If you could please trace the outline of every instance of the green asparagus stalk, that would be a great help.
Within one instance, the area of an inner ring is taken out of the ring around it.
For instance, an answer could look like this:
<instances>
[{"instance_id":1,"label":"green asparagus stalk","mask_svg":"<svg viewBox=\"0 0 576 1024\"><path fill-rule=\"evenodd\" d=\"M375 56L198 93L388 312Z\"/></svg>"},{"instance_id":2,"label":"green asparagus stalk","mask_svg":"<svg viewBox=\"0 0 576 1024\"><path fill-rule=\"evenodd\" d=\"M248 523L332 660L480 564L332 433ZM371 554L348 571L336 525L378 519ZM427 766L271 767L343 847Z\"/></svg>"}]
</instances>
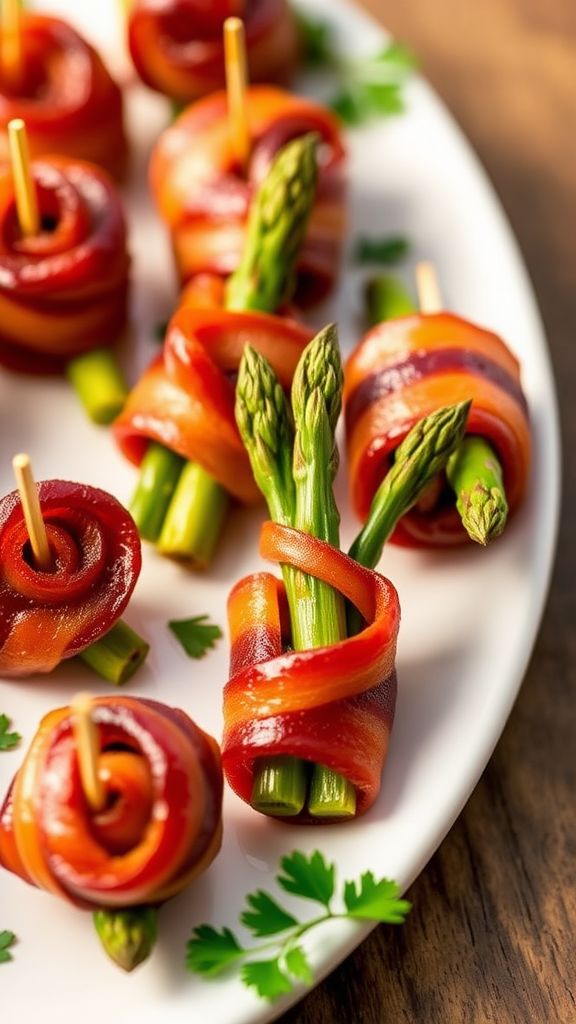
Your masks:
<instances>
[{"instance_id":1,"label":"green asparagus stalk","mask_svg":"<svg viewBox=\"0 0 576 1024\"><path fill-rule=\"evenodd\" d=\"M120 619L106 635L78 655L80 659L106 680L116 685L122 685L130 679L146 658L149 651L149 644L124 622Z\"/></svg>"},{"instance_id":2,"label":"green asparagus stalk","mask_svg":"<svg viewBox=\"0 0 576 1024\"><path fill-rule=\"evenodd\" d=\"M504 487L501 466L491 446L480 436L469 436L462 443L459 448L451 457L447 466L447 477L457 497L456 506L459 512L464 526L471 539L485 546L502 533L507 522L508 508Z\"/></svg>"},{"instance_id":3,"label":"green asparagus stalk","mask_svg":"<svg viewBox=\"0 0 576 1024\"><path fill-rule=\"evenodd\" d=\"M251 208L244 252L239 265L228 284L226 303L227 309L273 311L283 302L289 299L295 282L294 267L315 197L317 177L316 151L319 137L309 134L290 142L277 154ZM184 479L175 479L171 496L166 503L157 496L167 494L163 461L154 456L144 466L145 481L140 479L133 505L137 514L137 523L158 539L161 553L194 559L199 564L208 565L221 531L229 497L222 487L202 469L186 467ZM193 492L196 481L198 492Z\"/></svg>"},{"instance_id":4,"label":"green asparagus stalk","mask_svg":"<svg viewBox=\"0 0 576 1024\"><path fill-rule=\"evenodd\" d=\"M315 197L318 172L316 151L319 137L311 133L291 141L279 152L262 184L250 211L245 248L238 266L227 283L227 308L239 310L256 310L272 312L291 297L295 283L295 266Z\"/></svg>"},{"instance_id":5,"label":"green asparagus stalk","mask_svg":"<svg viewBox=\"0 0 576 1024\"><path fill-rule=\"evenodd\" d=\"M506 525L508 510L501 465L493 448L479 436L465 439L458 452L453 455L447 467L448 481L457 495L456 508L460 515L463 525L471 539L485 546L502 533ZM371 280L366 288L366 301L369 321L371 325L416 311L416 306L401 282L390 276L381 275ZM428 492L434 504L439 495L432 490ZM426 501L425 489L419 497Z\"/></svg>"},{"instance_id":6,"label":"green asparagus stalk","mask_svg":"<svg viewBox=\"0 0 576 1024\"><path fill-rule=\"evenodd\" d=\"M293 382L292 399L296 429L295 434L287 402L271 368L259 354L247 348L240 369L237 388L236 417L256 478L266 499L271 517L282 524L295 526L338 545L339 519L332 492L332 486L337 464L334 430L340 409L342 374L335 329L331 326L318 335L303 354ZM282 567L291 616L294 647L301 649L334 643L346 634L342 599L329 587L306 574L288 567ZM284 758L262 761L256 774L252 800L254 806L276 815L297 815L304 807L309 780L306 766L295 759ZM346 781L325 768L314 767L308 809L316 815L349 816L355 812L355 793ZM293 442L294 448L292 472L288 464ZM320 799L315 798L317 789L321 791Z\"/></svg>"},{"instance_id":7,"label":"green asparagus stalk","mask_svg":"<svg viewBox=\"0 0 576 1024\"><path fill-rule=\"evenodd\" d=\"M366 286L365 294L368 319L370 325L374 326L384 321L407 315L416 311L416 307L408 291L400 280L390 275L379 275L369 280Z\"/></svg>"},{"instance_id":8,"label":"green asparagus stalk","mask_svg":"<svg viewBox=\"0 0 576 1024\"><path fill-rule=\"evenodd\" d=\"M108 425L122 410L128 394L128 387L114 352L109 347L102 347L77 356L67 364L66 373L69 380L76 392L87 414L92 421L101 425Z\"/></svg>"},{"instance_id":9,"label":"green asparagus stalk","mask_svg":"<svg viewBox=\"0 0 576 1024\"><path fill-rule=\"evenodd\" d=\"M154 543L158 540L166 514L184 466L184 459L162 445L152 441L148 446L141 464L137 486L130 504L130 510L142 538Z\"/></svg>"},{"instance_id":10,"label":"green asparagus stalk","mask_svg":"<svg viewBox=\"0 0 576 1024\"><path fill-rule=\"evenodd\" d=\"M102 945L109 957L122 969L129 972L148 958L156 942L157 931L156 910L150 907L141 906L124 909L99 909L93 913L93 923Z\"/></svg>"}]
</instances>

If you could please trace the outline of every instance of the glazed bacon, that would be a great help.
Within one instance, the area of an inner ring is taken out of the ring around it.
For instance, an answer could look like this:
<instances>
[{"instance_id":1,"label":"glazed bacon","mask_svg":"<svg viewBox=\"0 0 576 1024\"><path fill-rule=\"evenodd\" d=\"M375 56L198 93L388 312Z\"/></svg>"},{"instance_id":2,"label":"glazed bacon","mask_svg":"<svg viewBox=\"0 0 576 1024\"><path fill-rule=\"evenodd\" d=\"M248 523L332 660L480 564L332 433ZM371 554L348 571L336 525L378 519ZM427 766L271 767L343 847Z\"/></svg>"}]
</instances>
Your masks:
<instances>
[{"instance_id":1,"label":"glazed bacon","mask_svg":"<svg viewBox=\"0 0 576 1024\"><path fill-rule=\"evenodd\" d=\"M270 573L259 573L242 579L231 592L228 609L231 644L230 679L224 690L223 768L228 782L243 801L250 803L256 759L287 755L327 766L347 778L357 791L357 815L364 813L377 797L394 715L396 695L395 651L400 615L397 593L391 583L381 575L363 567L337 549L298 530L266 522L261 533L261 553L266 559L290 565L324 581L339 591L359 609L367 625L362 632L332 646L302 651L285 651L290 641L286 596L282 583ZM305 815L290 819L290 823L308 820Z\"/></svg>"},{"instance_id":2,"label":"glazed bacon","mask_svg":"<svg viewBox=\"0 0 576 1024\"><path fill-rule=\"evenodd\" d=\"M141 567L140 540L132 518L116 499L102 490L81 484L52 480L38 484L40 504L54 564L50 571L37 570L32 563L22 507L17 491L10 493L0 501L0 677L18 677L51 671L64 659L79 653L106 634L122 615L136 583Z\"/></svg>"},{"instance_id":3,"label":"glazed bacon","mask_svg":"<svg viewBox=\"0 0 576 1024\"><path fill-rule=\"evenodd\" d=\"M319 301L329 293L337 276L345 225L343 168L345 155L337 120L331 112L318 104L271 86L252 86L247 93L247 113L252 149L246 176L236 166L230 136L226 93L219 92L192 105L161 135L153 152L150 168L151 186L160 212L170 228L178 271L183 282L206 270L227 277L236 267L243 248L248 211L253 194L263 179L276 152L292 139L316 131L321 138L319 179L315 203L297 266L298 275L295 302L299 305L309 305Z\"/></svg>"},{"instance_id":4,"label":"glazed bacon","mask_svg":"<svg viewBox=\"0 0 576 1024\"><path fill-rule=\"evenodd\" d=\"M64 157L51 157L32 162L32 173L37 192L42 231L36 236L22 237L18 224L12 175L8 165L0 169L0 363L20 371L37 373L58 371L70 358L92 348L113 343L126 325L129 259L126 247L126 227L120 199L114 184L105 172L93 165Z\"/></svg>"},{"instance_id":5,"label":"glazed bacon","mask_svg":"<svg viewBox=\"0 0 576 1024\"><path fill-rule=\"evenodd\" d=\"M299 55L299 39L294 15L287 0L216 0L208 3L204 0L136 0L131 7L128 23L128 39L131 56L140 77L147 85L179 102L190 102L225 86L223 26L227 16L240 16L244 21L250 82L269 82L288 84L293 76Z\"/></svg>"},{"instance_id":6,"label":"glazed bacon","mask_svg":"<svg viewBox=\"0 0 576 1024\"><path fill-rule=\"evenodd\" d=\"M220 848L221 834L222 777L218 745L183 712L153 701L129 697L96 697L92 704L92 718L100 737L99 767L109 799L101 812L91 812L82 790L70 708L60 708L45 716L0 811L0 864L29 883L87 909L161 903L180 892L211 863Z\"/></svg>"},{"instance_id":7,"label":"glazed bacon","mask_svg":"<svg viewBox=\"0 0 576 1024\"><path fill-rule=\"evenodd\" d=\"M353 504L361 520L367 517L372 498L388 468L395 449L418 420L445 405L473 399L467 424L467 433L484 437L493 447L501 463L510 513L517 509L525 493L530 465L531 443L527 404L521 387L519 362L499 337L459 317L446 313L409 316L380 324L368 332L346 364L344 397L350 486ZM452 502L441 502L428 511L415 507L399 522L392 539L408 546L443 546L465 543L468 539Z\"/></svg>"},{"instance_id":8,"label":"glazed bacon","mask_svg":"<svg viewBox=\"0 0 576 1024\"><path fill-rule=\"evenodd\" d=\"M247 341L269 360L285 389L289 387L299 357L312 336L312 331L294 321L259 312L232 312L216 307L223 290L218 282L206 276L205 308L180 307L169 324L162 354L152 364L131 392L124 408L113 427L115 437L124 455L138 466L150 441L156 441L187 459L198 463L231 494L244 503L257 502L260 497L234 417L234 375L238 368ZM200 291L195 283L187 299L192 302ZM215 295L209 292L212 283Z\"/></svg>"},{"instance_id":9,"label":"glazed bacon","mask_svg":"<svg viewBox=\"0 0 576 1024\"><path fill-rule=\"evenodd\" d=\"M115 177L122 177L126 165L127 147L124 131L122 94L94 48L67 23L57 18L24 11L21 16L22 67L16 74L0 67L0 159L9 160L6 126L14 118L23 118L27 127L30 151L33 157L56 153L98 164Z\"/></svg>"}]
</instances>

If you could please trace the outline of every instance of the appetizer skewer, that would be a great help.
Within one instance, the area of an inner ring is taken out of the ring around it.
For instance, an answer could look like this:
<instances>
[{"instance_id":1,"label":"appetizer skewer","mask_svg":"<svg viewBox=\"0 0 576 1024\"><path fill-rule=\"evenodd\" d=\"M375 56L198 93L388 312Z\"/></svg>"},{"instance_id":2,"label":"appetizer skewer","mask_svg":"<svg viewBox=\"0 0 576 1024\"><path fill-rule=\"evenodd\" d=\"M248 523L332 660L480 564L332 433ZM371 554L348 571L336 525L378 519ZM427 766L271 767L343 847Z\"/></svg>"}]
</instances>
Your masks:
<instances>
[{"instance_id":1,"label":"appetizer skewer","mask_svg":"<svg viewBox=\"0 0 576 1024\"><path fill-rule=\"evenodd\" d=\"M127 393L125 384L110 347L126 326L129 261L126 245L126 227L119 197L109 175L95 166L69 158L54 156L30 163L26 127L21 120L10 121L11 164L0 170L0 307L2 322L0 329L0 362L21 372L53 372L65 367L91 418L98 422L109 422L120 409Z\"/></svg>"},{"instance_id":2,"label":"appetizer skewer","mask_svg":"<svg viewBox=\"0 0 576 1024\"><path fill-rule=\"evenodd\" d=\"M222 88L225 82L225 64L222 31L226 19L231 16L241 16L246 27L247 58L251 81L288 84L293 74L299 55L299 40L295 17L287 0L218 0L209 4L195 0L134 0L128 16L128 42L134 65L145 84L180 103L186 103Z\"/></svg>"},{"instance_id":3,"label":"appetizer skewer","mask_svg":"<svg viewBox=\"0 0 576 1024\"><path fill-rule=\"evenodd\" d=\"M423 499L400 522L392 539L405 545L450 546L472 539L484 545L503 531L508 514L517 510L525 492L529 472L531 443L527 403L521 387L519 362L498 336L440 308L439 290L427 264L424 273L425 306L419 314L401 287L384 282L373 284L369 292L370 317L374 325L349 358L346 366L344 396L349 470L353 505L361 519L366 517L370 503L395 450L415 421L448 401L473 400L465 440Z\"/></svg>"},{"instance_id":4,"label":"appetizer skewer","mask_svg":"<svg viewBox=\"0 0 576 1024\"><path fill-rule=\"evenodd\" d=\"M267 572L248 577L235 586L228 603L231 638L231 678L224 691L223 767L228 781L239 796L263 813L305 822L341 820L365 812L377 795L393 717L396 688L394 653L400 613L393 585L371 569L380 557L382 546L400 516L419 498L436 472L441 469L462 438L469 405L465 402L439 411L416 426L398 451L398 459L375 497L368 523L353 545L353 558L338 551L339 517L331 488L339 459L333 435L341 404L342 372L334 328L326 328L308 346L295 373L292 389L293 419L271 368L261 356L248 347L239 370L236 417L255 475L275 524L264 524L260 553L282 564L284 588Z\"/></svg>"},{"instance_id":5,"label":"appetizer skewer","mask_svg":"<svg viewBox=\"0 0 576 1024\"><path fill-rule=\"evenodd\" d=\"M142 535L155 542L163 553L191 559L198 565L206 565L211 559L227 510L229 493L244 503L258 500L259 495L234 419L234 387L228 375L237 371L247 337L272 361L285 388L289 386L296 363L312 332L294 321L269 315L289 297L293 281L293 268L313 202L317 173L315 137L306 135L291 142L276 156L254 202L244 255L226 287L224 310L210 298L205 309L182 306L168 326L163 355L153 364L133 390L113 429L117 442L130 460L142 465L132 508Z\"/></svg>"},{"instance_id":6,"label":"appetizer skewer","mask_svg":"<svg viewBox=\"0 0 576 1024\"><path fill-rule=\"evenodd\" d=\"M129 971L149 955L156 936L156 907L183 890L209 866L221 847L222 777L218 745L183 712L155 701L126 697L97 697L87 702L85 696L45 716L0 810L0 865L28 882L94 914L94 924L106 951L123 968Z\"/></svg>"},{"instance_id":7,"label":"appetizer skewer","mask_svg":"<svg viewBox=\"0 0 576 1024\"><path fill-rule=\"evenodd\" d=\"M50 673L62 660L78 655L107 680L117 683L126 682L146 657L149 646L120 619L134 588L141 568L140 543L134 521L115 498L100 489L59 480L43 481L36 488L27 455L18 455L13 459L19 490L0 499L0 676L17 678L36 673Z\"/></svg>"},{"instance_id":8,"label":"appetizer skewer","mask_svg":"<svg viewBox=\"0 0 576 1024\"><path fill-rule=\"evenodd\" d=\"M298 305L312 305L327 296L337 276L344 231L344 150L336 117L321 105L271 86L252 86L246 90L246 112L249 140L249 155L245 168L240 165L233 134L230 130L227 93L217 93L192 105L161 135L153 151L150 168L151 187L159 210L171 232L176 263L181 280L185 282L198 273L209 272L226 277L237 269L246 241L248 214L254 194L263 180L277 151L290 140L311 132L318 134L321 143L318 188L307 231L298 260L295 299Z\"/></svg>"},{"instance_id":9,"label":"appetizer skewer","mask_svg":"<svg viewBox=\"0 0 576 1024\"><path fill-rule=\"evenodd\" d=\"M117 178L123 176L127 155L127 145L124 132L122 93L93 47L69 25L60 19L23 10L18 0L3 0L0 24L0 159L8 160L8 150L1 131L15 118L22 118L28 126L32 158L57 153L76 160L93 162Z\"/></svg>"}]
</instances>

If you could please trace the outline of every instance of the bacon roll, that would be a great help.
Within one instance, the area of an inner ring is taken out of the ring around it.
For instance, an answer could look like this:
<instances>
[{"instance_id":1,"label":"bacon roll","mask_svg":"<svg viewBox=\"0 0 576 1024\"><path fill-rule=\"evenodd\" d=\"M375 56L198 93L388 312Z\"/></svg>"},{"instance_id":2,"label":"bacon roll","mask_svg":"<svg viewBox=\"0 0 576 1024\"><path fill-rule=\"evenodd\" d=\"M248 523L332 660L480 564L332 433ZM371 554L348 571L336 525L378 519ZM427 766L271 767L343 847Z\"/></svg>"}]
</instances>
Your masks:
<instances>
[{"instance_id":1,"label":"bacon roll","mask_svg":"<svg viewBox=\"0 0 576 1024\"><path fill-rule=\"evenodd\" d=\"M317 132L321 137L319 179L315 203L297 265L297 285L295 300L298 305L310 305L324 298L333 286L337 274L345 226L344 193L344 171L345 153L336 116L319 104L271 86L253 86L247 92L247 117L252 146L249 164L245 176L236 165L230 138L226 93L219 92L192 105L160 136L152 155L150 170L151 184L157 205L171 232L177 267L183 282L206 270L226 277L236 269L243 247L249 206L255 190L263 179L276 152L291 139L310 132Z\"/></svg>"},{"instance_id":2,"label":"bacon roll","mask_svg":"<svg viewBox=\"0 0 576 1024\"><path fill-rule=\"evenodd\" d=\"M366 518L375 492L387 470L394 451L417 421L442 406L473 399L467 423L467 434L482 436L493 448L502 465L505 489L511 514L519 507L526 489L530 466L531 442L527 403L521 386L519 361L497 335L450 313L412 315L385 322L370 330L346 364L344 398L349 476L352 502L361 520ZM454 496L443 495L430 509L416 506L401 519L392 539L408 546L448 546L468 541L454 505Z\"/></svg>"},{"instance_id":3,"label":"bacon roll","mask_svg":"<svg viewBox=\"0 0 576 1024\"><path fill-rule=\"evenodd\" d=\"M269 360L284 387L289 387L299 357L312 336L312 331L294 321L259 312L233 312L216 307L217 299L207 295L206 308L180 307L169 324L162 354L154 361L131 392L123 410L113 425L115 438L125 456L136 465L140 464L150 441L156 441L187 459L198 463L230 493L242 502L257 502L260 497L234 417L234 375L238 368L247 341Z\"/></svg>"},{"instance_id":4,"label":"bacon roll","mask_svg":"<svg viewBox=\"0 0 576 1024\"><path fill-rule=\"evenodd\" d=\"M380 574L361 566L339 550L298 530L266 522L261 534L261 554L266 558L301 570L335 587L360 610L366 624L362 632L329 647L295 651L285 650L290 643L289 619L284 586L275 576L264 572L243 578L232 590L228 605L231 646L230 678L224 690L224 730L222 750L224 773L233 790L246 802L250 803L256 759L287 755L325 765L347 778L356 790L358 815L367 811L378 795L394 714L396 695L395 651L400 615L397 593L391 583ZM305 812L297 818L290 817L290 823L308 820Z\"/></svg>"},{"instance_id":5,"label":"bacon roll","mask_svg":"<svg viewBox=\"0 0 576 1024\"><path fill-rule=\"evenodd\" d=\"M98 164L115 177L121 177L126 166L127 146L123 123L123 104L121 91L96 51L72 26L55 17L23 11L21 17L21 60L19 68L11 69L0 64L0 128L0 159L7 160L9 155L5 129L11 118L22 118L27 126L30 150L33 157L56 153Z\"/></svg>"},{"instance_id":6,"label":"bacon roll","mask_svg":"<svg viewBox=\"0 0 576 1024\"><path fill-rule=\"evenodd\" d=\"M218 745L183 712L154 701L125 696L95 697L91 715L100 740L99 768L108 799L102 811L92 811L86 801L81 784L71 710L67 706L46 714L0 810L0 865L27 881L84 909L126 907L161 903L181 891L210 864L220 848L221 834L222 775Z\"/></svg>"},{"instance_id":7,"label":"bacon roll","mask_svg":"<svg viewBox=\"0 0 576 1024\"><path fill-rule=\"evenodd\" d=\"M80 653L107 633L122 615L136 583L141 567L140 539L131 516L115 498L100 489L77 483L52 480L38 484L39 499L54 565L49 571L36 570L32 561L22 506L17 492L10 493L0 501L0 677L17 677L52 671L62 660Z\"/></svg>"},{"instance_id":8,"label":"bacon roll","mask_svg":"<svg viewBox=\"0 0 576 1024\"><path fill-rule=\"evenodd\" d=\"M126 245L126 226L119 194L106 172L91 164L59 156L32 162L33 178L37 192L41 230L37 236L22 237L18 224L12 175L8 165L0 169L0 363L23 372L52 372L61 368L70 358L92 348L113 343L126 325L129 261Z\"/></svg>"},{"instance_id":9,"label":"bacon roll","mask_svg":"<svg viewBox=\"0 0 576 1024\"><path fill-rule=\"evenodd\" d=\"M130 11L128 21L128 42L132 59L140 77L148 86L178 102L190 102L225 86L223 26L227 16L240 16L244 20L249 77L251 82L272 82L286 84L291 80L299 57L299 37L294 14L287 0L219 0L209 3L204 0L136 0Z\"/></svg>"}]
</instances>

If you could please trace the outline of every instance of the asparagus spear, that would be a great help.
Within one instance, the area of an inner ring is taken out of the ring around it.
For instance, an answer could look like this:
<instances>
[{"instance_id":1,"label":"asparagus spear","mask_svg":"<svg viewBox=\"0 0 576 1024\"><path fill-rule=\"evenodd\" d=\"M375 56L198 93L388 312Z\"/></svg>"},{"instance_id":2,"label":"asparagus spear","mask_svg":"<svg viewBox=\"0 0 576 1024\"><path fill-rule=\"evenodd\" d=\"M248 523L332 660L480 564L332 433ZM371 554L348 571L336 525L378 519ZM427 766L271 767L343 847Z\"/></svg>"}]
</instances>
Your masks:
<instances>
[{"instance_id":1,"label":"asparagus spear","mask_svg":"<svg viewBox=\"0 0 576 1024\"><path fill-rule=\"evenodd\" d=\"M340 409L342 386L342 374L335 329L331 326L322 331L305 350L295 375L292 390L295 432L287 402L272 369L262 356L247 347L240 369L237 386L236 419L250 458L255 477L266 499L271 517L286 525L293 525L338 546L339 517L331 490L338 462L334 432ZM333 643L345 636L344 606L341 597L324 583L289 567L282 567L290 610L294 647L304 649ZM306 766L296 759L281 758L262 762L256 774L252 802L255 807L279 815L299 814L304 805L308 783ZM355 812L355 792L346 781L325 768L315 766L309 809L311 813L348 816ZM292 472L289 465L293 442L294 449ZM317 799L318 788L323 795Z\"/></svg>"},{"instance_id":2,"label":"asparagus spear","mask_svg":"<svg viewBox=\"0 0 576 1024\"><path fill-rule=\"evenodd\" d=\"M457 495L456 506L468 535L479 544L486 545L502 533L506 524L508 508L503 481L502 469L494 449L480 437L466 438L447 466L448 482ZM366 299L370 323L374 324L416 311L416 307L401 282L390 276L381 275L369 281L366 291Z\"/></svg>"},{"instance_id":3,"label":"asparagus spear","mask_svg":"<svg viewBox=\"0 0 576 1024\"><path fill-rule=\"evenodd\" d=\"M107 425L119 414L123 407L128 394L128 388L124 375L114 352L110 348L104 347L89 351L70 360L66 368L67 377L78 395L90 419L96 424Z\"/></svg>"},{"instance_id":4,"label":"asparagus spear","mask_svg":"<svg viewBox=\"0 0 576 1024\"><path fill-rule=\"evenodd\" d=\"M289 299L295 282L294 267L315 197L317 177L317 136L311 133L289 142L276 156L252 204L243 256L236 271L228 283L226 308L272 312L284 301ZM131 508L139 527L157 541L162 553L192 558L202 565L209 562L225 518L228 501L227 492L200 466L186 467L181 476L174 461L178 457L169 452L165 459L155 446L151 446L142 464L140 480Z\"/></svg>"},{"instance_id":5,"label":"asparagus spear","mask_svg":"<svg viewBox=\"0 0 576 1024\"><path fill-rule=\"evenodd\" d=\"M125 971L130 972L149 957L155 944L157 934L156 911L153 907L141 906L124 909L99 909L93 913L93 922L103 947L110 958Z\"/></svg>"}]
</instances>

